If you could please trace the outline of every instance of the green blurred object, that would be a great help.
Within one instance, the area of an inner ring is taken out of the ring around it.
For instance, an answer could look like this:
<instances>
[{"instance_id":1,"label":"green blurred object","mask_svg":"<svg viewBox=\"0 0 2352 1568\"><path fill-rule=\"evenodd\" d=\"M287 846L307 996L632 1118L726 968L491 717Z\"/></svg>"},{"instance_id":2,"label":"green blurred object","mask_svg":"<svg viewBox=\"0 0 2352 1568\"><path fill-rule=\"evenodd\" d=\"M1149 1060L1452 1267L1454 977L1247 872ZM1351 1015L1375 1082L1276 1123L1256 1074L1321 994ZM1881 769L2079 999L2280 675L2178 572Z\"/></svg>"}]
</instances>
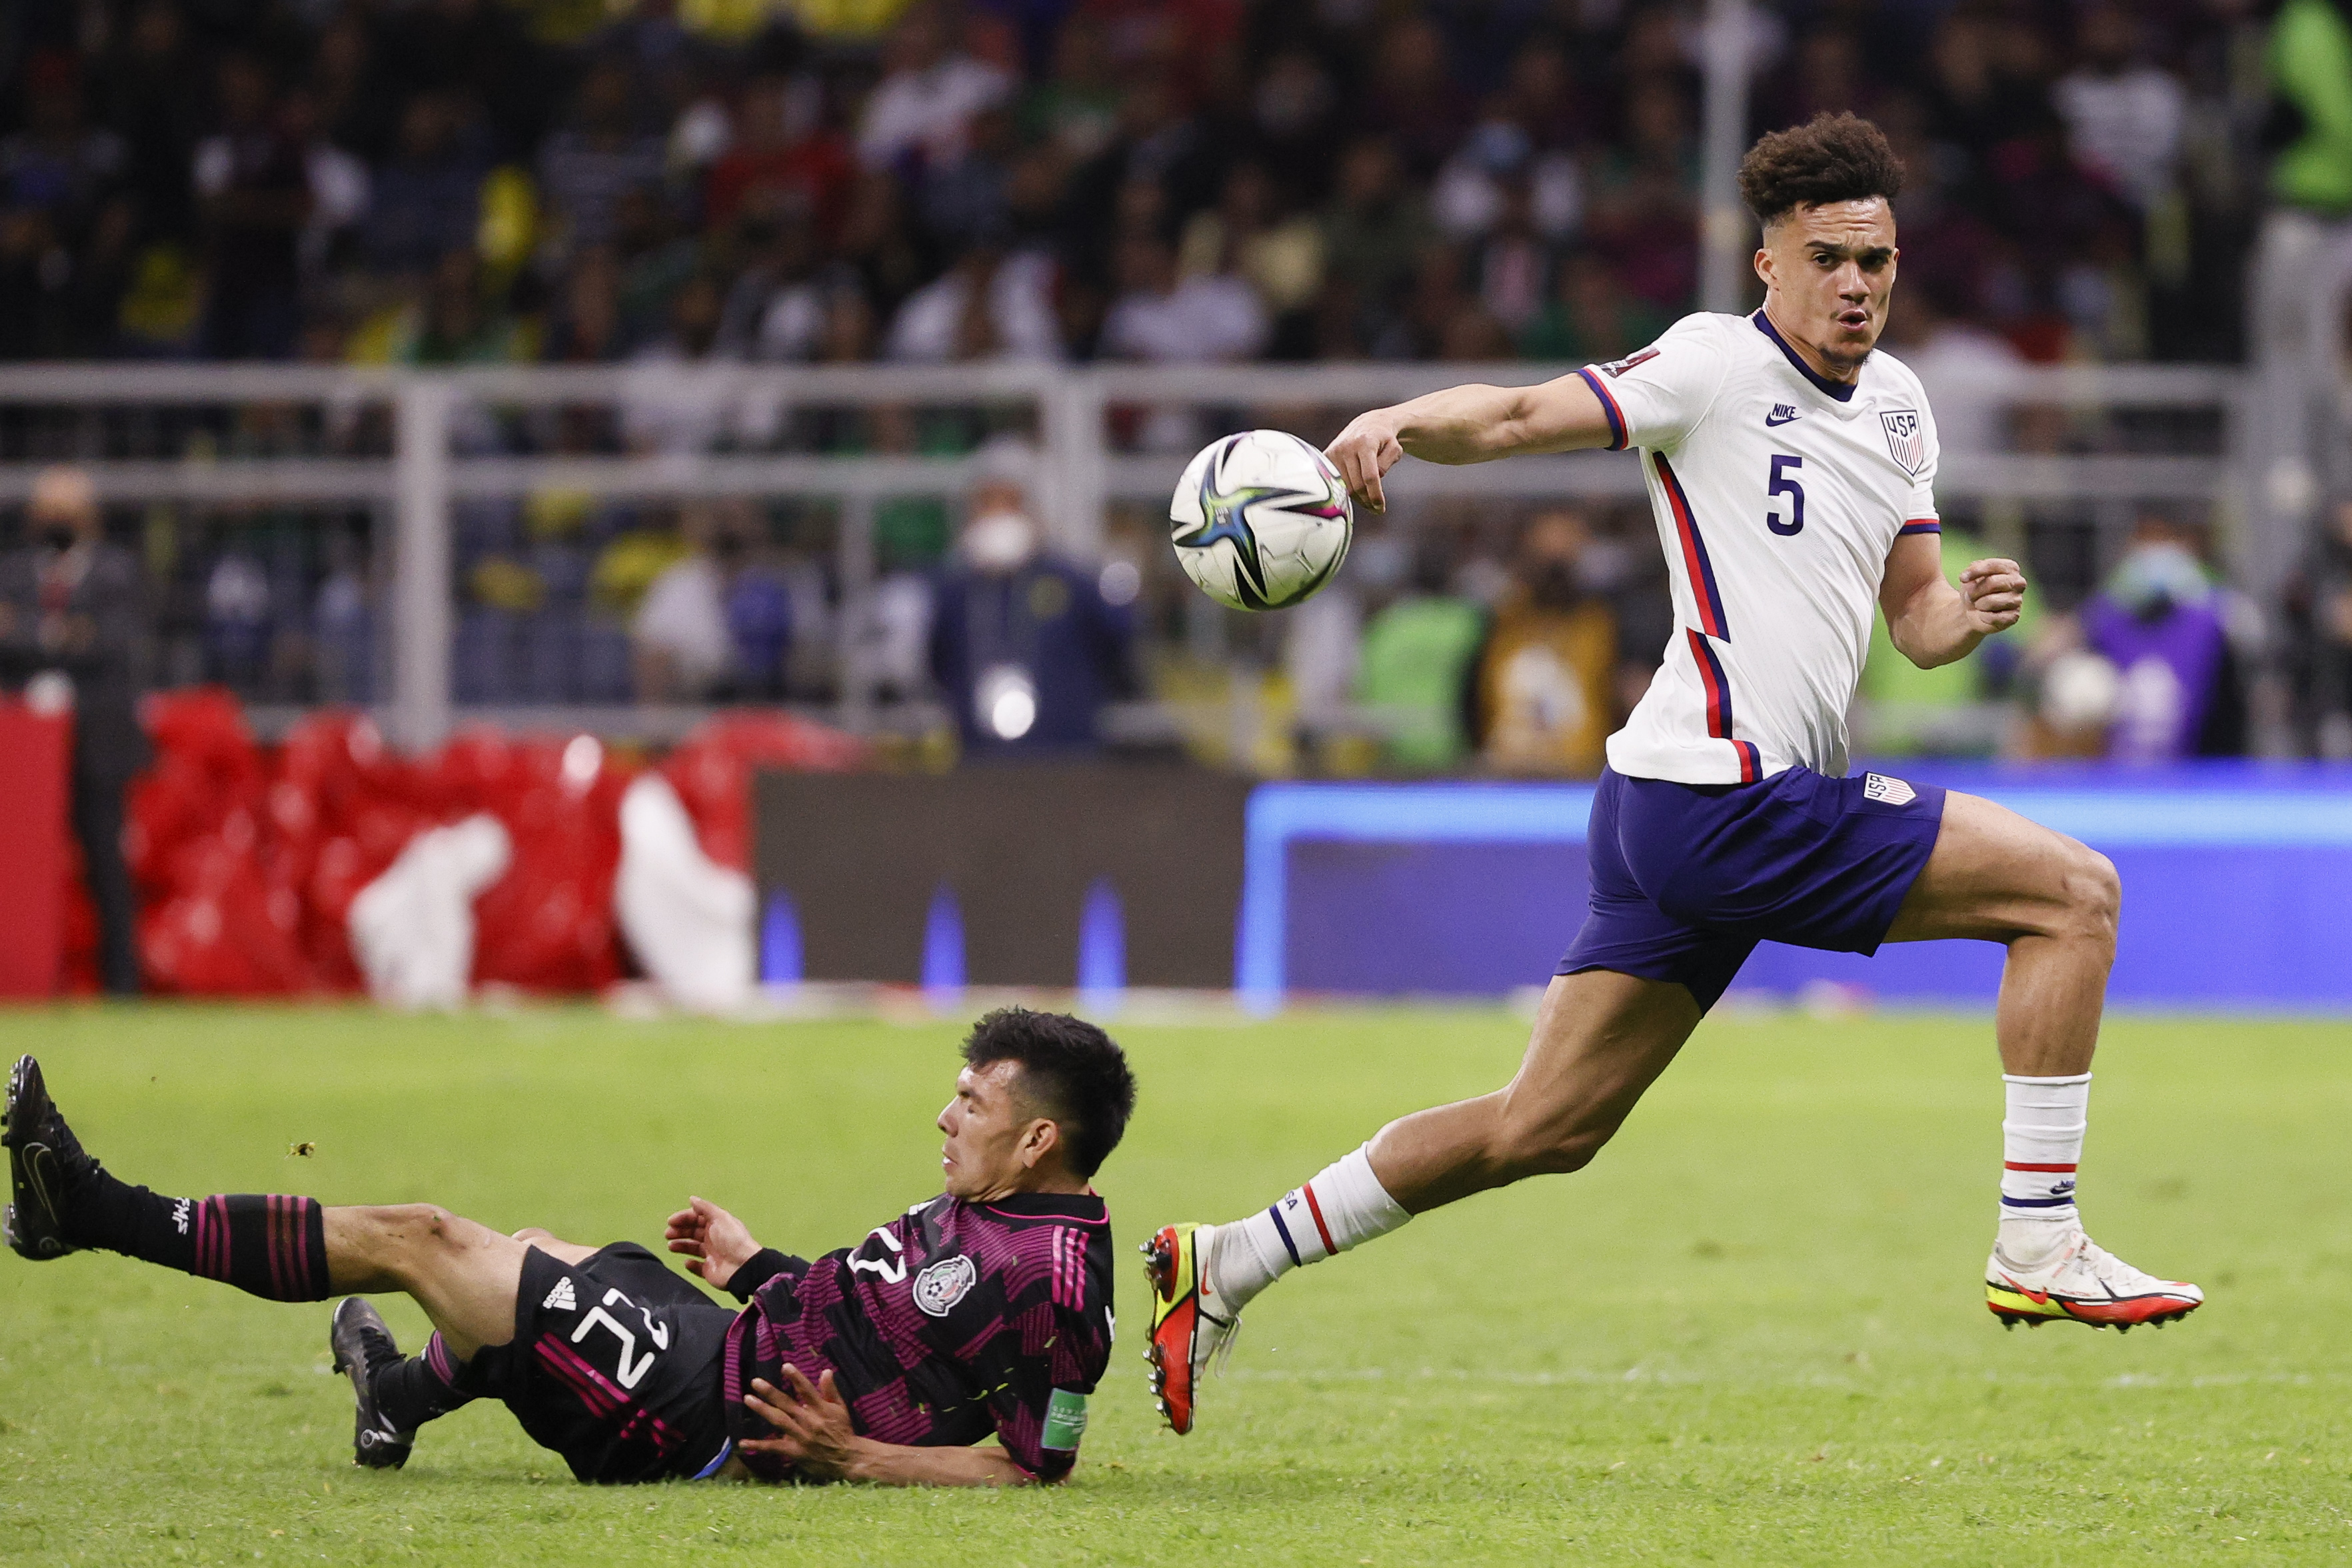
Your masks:
<instances>
[{"instance_id":1,"label":"green blurred object","mask_svg":"<svg viewBox=\"0 0 2352 1568\"><path fill-rule=\"evenodd\" d=\"M1469 749L1463 712L1465 684L1485 630L1485 612L1470 601L1446 596L1412 596L1377 613L1364 629L1357 684L1358 701L1379 711L1389 725L1388 754L1396 766L1415 771L1444 769L1458 764Z\"/></svg>"},{"instance_id":2,"label":"green blurred object","mask_svg":"<svg viewBox=\"0 0 2352 1568\"><path fill-rule=\"evenodd\" d=\"M1872 708L1868 751L1885 755L1975 753L1990 747L1975 737L1969 712L1990 695L1986 689L1984 647L1963 659L1931 668L1920 668L1894 647L1882 612L1873 616L1870 648L1857 693ZM1948 526L1940 536L1942 568L1947 580L1955 582L1969 564L1987 556L1987 546L1972 533ZM2019 623L2003 635L2021 648L2029 642L2042 614L2038 593L2029 589Z\"/></svg>"},{"instance_id":3,"label":"green blurred object","mask_svg":"<svg viewBox=\"0 0 2352 1568\"><path fill-rule=\"evenodd\" d=\"M2273 194L2289 204L2328 215L2352 212L2352 24L2330 0L2286 0L2273 23L2269 64L2274 113L2286 116L2296 132L2273 162L2270 181Z\"/></svg>"}]
</instances>

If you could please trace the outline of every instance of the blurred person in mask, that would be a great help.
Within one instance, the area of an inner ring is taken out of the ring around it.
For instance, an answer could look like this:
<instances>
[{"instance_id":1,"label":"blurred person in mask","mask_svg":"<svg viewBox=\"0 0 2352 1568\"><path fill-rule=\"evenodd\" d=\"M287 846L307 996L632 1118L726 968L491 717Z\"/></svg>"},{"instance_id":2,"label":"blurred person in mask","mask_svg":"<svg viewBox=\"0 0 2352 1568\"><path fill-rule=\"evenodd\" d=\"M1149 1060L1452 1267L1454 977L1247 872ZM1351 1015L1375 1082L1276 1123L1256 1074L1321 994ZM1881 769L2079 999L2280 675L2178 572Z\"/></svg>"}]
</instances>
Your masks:
<instances>
[{"instance_id":1,"label":"blurred person in mask","mask_svg":"<svg viewBox=\"0 0 2352 1568\"><path fill-rule=\"evenodd\" d=\"M0 674L13 688L42 676L61 676L69 685L74 718L71 782L72 818L100 925L101 981L111 995L136 995L141 984L135 937L135 898L121 845L127 786L149 760L149 747L135 713L139 684L134 659L147 626L140 564L129 551L105 541L101 512L89 477L77 468L55 467L37 475L26 511L27 545L0 556Z\"/></svg>"},{"instance_id":2,"label":"blurred person in mask","mask_svg":"<svg viewBox=\"0 0 2352 1568\"><path fill-rule=\"evenodd\" d=\"M2080 612L2084 646L2109 661L2119 674L2116 713L2109 732L2108 755L2118 760L2161 763L2186 758L2242 755L2246 747L2247 711L2221 592L2197 556L2193 530L2158 513L2142 515L2122 561Z\"/></svg>"},{"instance_id":3,"label":"blurred person in mask","mask_svg":"<svg viewBox=\"0 0 2352 1568\"><path fill-rule=\"evenodd\" d=\"M1130 611L1107 595L1102 577L1049 551L1031 500L1035 486L1035 454L1024 441L1001 436L980 450L953 560L943 570L937 588L929 645L930 671L953 711L966 754L979 757L1094 747L1101 707L1134 691Z\"/></svg>"},{"instance_id":4,"label":"blurred person in mask","mask_svg":"<svg viewBox=\"0 0 2352 1568\"><path fill-rule=\"evenodd\" d=\"M1616 722L1614 694L1617 638L1615 617L1587 580L1583 560L1593 541L1590 521L1580 509L1558 506L1535 515L1522 533L1511 583L1496 606L1475 674L1475 734L1486 760L1496 772L1524 776L1598 777L1604 760L1604 742Z\"/></svg>"}]
</instances>

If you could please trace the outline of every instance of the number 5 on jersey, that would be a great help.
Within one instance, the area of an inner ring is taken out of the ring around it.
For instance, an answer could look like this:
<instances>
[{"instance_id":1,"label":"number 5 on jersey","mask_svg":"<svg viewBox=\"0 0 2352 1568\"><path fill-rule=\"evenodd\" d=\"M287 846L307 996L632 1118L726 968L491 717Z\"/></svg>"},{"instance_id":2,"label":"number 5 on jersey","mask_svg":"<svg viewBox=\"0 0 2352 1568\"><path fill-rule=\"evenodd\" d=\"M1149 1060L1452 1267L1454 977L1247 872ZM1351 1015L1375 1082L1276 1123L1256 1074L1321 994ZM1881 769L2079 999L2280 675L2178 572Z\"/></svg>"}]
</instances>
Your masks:
<instances>
[{"instance_id":1,"label":"number 5 on jersey","mask_svg":"<svg viewBox=\"0 0 2352 1568\"><path fill-rule=\"evenodd\" d=\"M1769 530L1776 535L1786 537L1801 534L1804 527L1804 493L1793 471L1801 466L1803 459L1796 455L1775 454L1770 457L1770 471L1768 485L1768 496L1776 498L1786 497L1788 506L1784 518L1776 508L1768 508L1765 520Z\"/></svg>"}]
</instances>

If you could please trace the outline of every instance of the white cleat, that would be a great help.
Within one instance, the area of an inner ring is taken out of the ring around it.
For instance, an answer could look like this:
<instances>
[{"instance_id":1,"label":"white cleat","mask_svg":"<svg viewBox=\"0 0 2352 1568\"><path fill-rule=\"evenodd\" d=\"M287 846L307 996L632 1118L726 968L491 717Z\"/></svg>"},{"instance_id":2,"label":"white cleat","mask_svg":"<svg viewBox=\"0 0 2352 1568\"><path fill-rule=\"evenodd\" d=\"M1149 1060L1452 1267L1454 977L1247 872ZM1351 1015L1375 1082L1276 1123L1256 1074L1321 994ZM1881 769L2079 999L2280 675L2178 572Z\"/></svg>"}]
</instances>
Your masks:
<instances>
[{"instance_id":1,"label":"white cleat","mask_svg":"<svg viewBox=\"0 0 2352 1568\"><path fill-rule=\"evenodd\" d=\"M2099 1247L2078 1227L2047 1256L2028 1266L2006 1259L1997 1246L1987 1266L1988 1308L2011 1329L2021 1322L2032 1328L2046 1321L2074 1321L2097 1328L2114 1327L2122 1333L2145 1322L2158 1326L2186 1316L2203 1303L2203 1293L2196 1284L2159 1279L2132 1266Z\"/></svg>"}]
</instances>

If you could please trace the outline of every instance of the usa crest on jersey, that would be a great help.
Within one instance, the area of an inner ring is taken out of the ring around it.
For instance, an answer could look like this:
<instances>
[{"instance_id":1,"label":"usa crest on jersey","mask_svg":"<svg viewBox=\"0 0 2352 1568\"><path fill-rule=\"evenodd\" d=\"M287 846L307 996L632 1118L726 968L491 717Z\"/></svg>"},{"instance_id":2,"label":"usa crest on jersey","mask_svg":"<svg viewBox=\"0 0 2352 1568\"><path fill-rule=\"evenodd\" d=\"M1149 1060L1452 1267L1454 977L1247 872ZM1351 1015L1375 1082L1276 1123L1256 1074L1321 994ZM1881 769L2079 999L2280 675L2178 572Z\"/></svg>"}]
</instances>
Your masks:
<instances>
[{"instance_id":1,"label":"usa crest on jersey","mask_svg":"<svg viewBox=\"0 0 2352 1568\"><path fill-rule=\"evenodd\" d=\"M1893 459L1907 473L1916 478L1926 465L1925 439L1921 415L1915 409L1883 411L1879 415Z\"/></svg>"}]
</instances>

